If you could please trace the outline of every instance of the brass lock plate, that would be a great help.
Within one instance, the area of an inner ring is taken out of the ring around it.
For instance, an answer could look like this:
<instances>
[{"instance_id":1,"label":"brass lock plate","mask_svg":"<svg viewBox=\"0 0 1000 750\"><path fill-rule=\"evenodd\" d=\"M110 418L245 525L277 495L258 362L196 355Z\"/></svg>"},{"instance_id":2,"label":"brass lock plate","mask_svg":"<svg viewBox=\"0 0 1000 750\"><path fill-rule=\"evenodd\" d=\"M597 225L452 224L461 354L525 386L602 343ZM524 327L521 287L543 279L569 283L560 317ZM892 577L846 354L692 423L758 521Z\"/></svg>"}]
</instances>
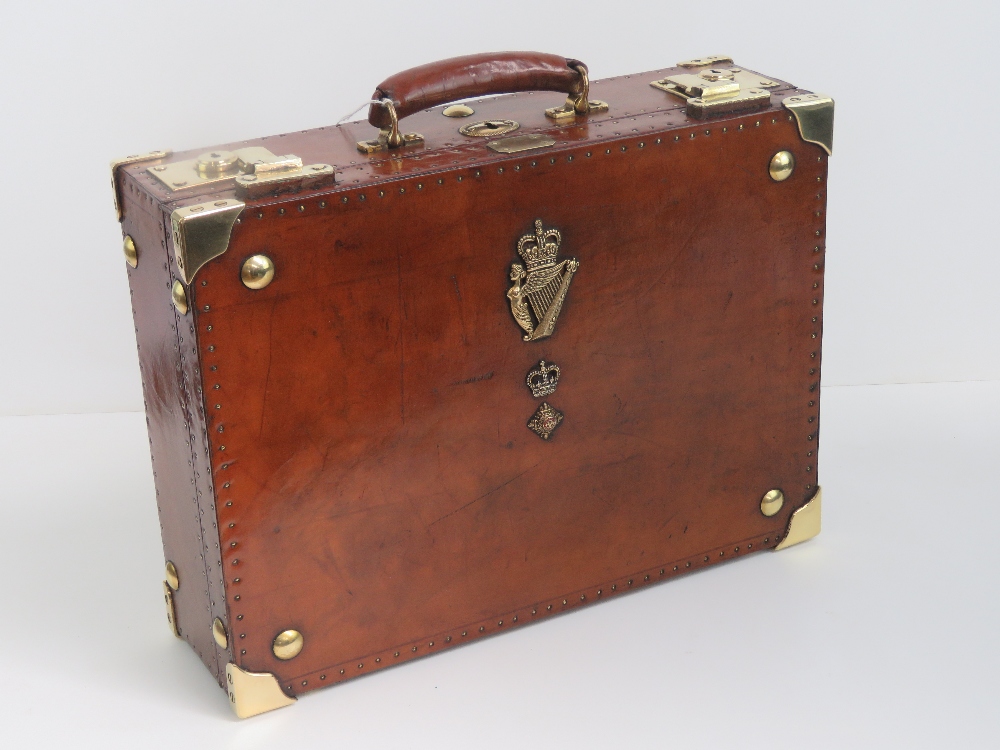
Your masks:
<instances>
[{"instance_id":1,"label":"brass lock plate","mask_svg":"<svg viewBox=\"0 0 1000 750\"><path fill-rule=\"evenodd\" d=\"M263 147L249 147L232 151L220 150L207 152L194 159L149 167L147 171L172 192L183 191L233 180L239 188L247 188L322 176L331 177L334 173L333 167L326 164L303 165L302 159L294 154L278 156Z\"/></svg>"},{"instance_id":2,"label":"brass lock plate","mask_svg":"<svg viewBox=\"0 0 1000 750\"><path fill-rule=\"evenodd\" d=\"M473 137L495 137L507 134L520 128L520 124L516 121L505 119L496 119L469 123L459 128L459 132L463 135Z\"/></svg>"},{"instance_id":3,"label":"brass lock plate","mask_svg":"<svg viewBox=\"0 0 1000 750\"><path fill-rule=\"evenodd\" d=\"M700 119L717 114L766 108L770 103L770 89L779 86L777 82L739 68L711 67L695 73L687 73L668 77L649 83L653 87L685 100L688 114L695 118Z\"/></svg>"}]
</instances>

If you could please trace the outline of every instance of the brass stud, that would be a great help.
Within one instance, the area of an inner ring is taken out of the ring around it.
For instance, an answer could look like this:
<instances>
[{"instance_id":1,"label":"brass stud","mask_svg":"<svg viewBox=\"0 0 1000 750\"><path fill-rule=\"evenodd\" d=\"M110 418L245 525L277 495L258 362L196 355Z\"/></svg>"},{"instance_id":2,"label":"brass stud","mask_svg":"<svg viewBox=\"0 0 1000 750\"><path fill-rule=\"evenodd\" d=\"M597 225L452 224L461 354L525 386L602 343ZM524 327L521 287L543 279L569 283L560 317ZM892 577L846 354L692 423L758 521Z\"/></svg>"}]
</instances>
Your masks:
<instances>
[{"instance_id":1,"label":"brass stud","mask_svg":"<svg viewBox=\"0 0 1000 750\"><path fill-rule=\"evenodd\" d=\"M784 499L783 493L777 489L772 489L765 494L761 500L760 505L761 511L765 516L770 517L778 513L783 505Z\"/></svg>"},{"instance_id":2,"label":"brass stud","mask_svg":"<svg viewBox=\"0 0 1000 750\"><path fill-rule=\"evenodd\" d=\"M173 303L176 309L183 315L188 312L188 305L186 293L184 286L179 280L175 280L171 288L171 295Z\"/></svg>"},{"instance_id":3,"label":"brass stud","mask_svg":"<svg viewBox=\"0 0 1000 750\"><path fill-rule=\"evenodd\" d=\"M265 255L253 255L244 262L241 269L241 280L247 288L255 290L263 289L271 283L275 274L275 269L273 261Z\"/></svg>"},{"instance_id":4,"label":"brass stud","mask_svg":"<svg viewBox=\"0 0 1000 750\"><path fill-rule=\"evenodd\" d=\"M126 235L123 244L123 248L127 263L133 268L137 267L137 250L133 240L130 235Z\"/></svg>"},{"instance_id":5,"label":"brass stud","mask_svg":"<svg viewBox=\"0 0 1000 750\"><path fill-rule=\"evenodd\" d=\"M780 151L771 158L769 166L769 172L770 176L774 181L779 182L783 181L790 177L795 167L795 159L792 153L788 151Z\"/></svg>"},{"instance_id":6,"label":"brass stud","mask_svg":"<svg viewBox=\"0 0 1000 750\"><path fill-rule=\"evenodd\" d=\"M223 649L227 648L228 644L228 636L225 626L220 618L216 617L213 622L212 629L213 638L219 647Z\"/></svg>"},{"instance_id":7,"label":"brass stud","mask_svg":"<svg viewBox=\"0 0 1000 750\"><path fill-rule=\"evenodd\" d=\"M466 105L458 104L447 107L441 112L445 116L453 118L462 118L470 116L475 113L474 109Z\"/></svg>"},{"instance_id":8,"label":"brass stud","mask_svg":"<svg viewBox=\"0 0 1000 750\"><path fill-rule=\"evenodd\" d=\"M274 639L272 645L272 651L277 658L285 661L293 659L301 652L304 645L304 640L303 636L299 631L290 629L279 633Z\"/></svg>"},{"instance_id":9,"label":"brass stud","mask_svg":"<svg viewBox=\"0 0 1000 750\"><path fill-rule=\"evenodd\" d=\"M166 582L173 591L177 591L179 588L179 576L176 567L172 561L167 561L165 568Z\"/></svg>"}]
</instances>

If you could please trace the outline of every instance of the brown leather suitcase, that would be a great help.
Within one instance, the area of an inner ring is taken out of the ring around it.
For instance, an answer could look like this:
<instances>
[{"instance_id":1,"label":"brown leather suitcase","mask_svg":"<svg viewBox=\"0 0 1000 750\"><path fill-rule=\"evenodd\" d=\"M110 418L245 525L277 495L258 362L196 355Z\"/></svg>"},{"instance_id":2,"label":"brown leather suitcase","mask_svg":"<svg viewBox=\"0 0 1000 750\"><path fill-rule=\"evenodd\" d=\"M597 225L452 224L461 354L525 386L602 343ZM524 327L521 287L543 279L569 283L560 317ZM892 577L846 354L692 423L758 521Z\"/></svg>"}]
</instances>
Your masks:
<instances>
[{"instance_id":1,"label":"brown leather suitcase","mask_svg":"<svg viewBox=\"0 0 1000 750\"><path fill-rule=\"evenodd\" d=\"M188 641L227 691L237 715L247 716L288 704L307 691L434 653L760 550L782 548L819 533L817 462L827 167L833 128L833 101L714 56L651 72L591 82L581 62L538 53L500 53L448 60L395 75L376 89L367 122L356 122L185 153L156 152L113 163L114 191L124 237L167 573L164 591L172 632Z\"/></svg>"}]
</instances>

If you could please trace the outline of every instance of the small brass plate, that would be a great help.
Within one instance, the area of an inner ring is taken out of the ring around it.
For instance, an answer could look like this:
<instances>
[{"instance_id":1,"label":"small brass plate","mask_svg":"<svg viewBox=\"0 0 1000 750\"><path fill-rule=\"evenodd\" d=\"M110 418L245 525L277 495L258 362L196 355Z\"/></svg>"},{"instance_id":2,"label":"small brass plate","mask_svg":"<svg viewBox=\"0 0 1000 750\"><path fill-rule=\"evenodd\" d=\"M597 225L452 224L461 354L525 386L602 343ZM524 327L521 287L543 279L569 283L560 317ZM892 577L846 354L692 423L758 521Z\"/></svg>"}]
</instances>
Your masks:
<instances>
[{"instance_id":1,"label":"small brass plate","mask_svg":"<svg viewBox=\"0 0 1000 750\"><path fill-rule=\"evenodd\" d=\"M538 134L526 134L487 142L486 146L494 152L508 154L521 152L530 150L550 147L556 144L556 140L546 135Z\"/></svg>"},{"instance_id":2,"label":"small brass plate","mask_svg":"<svg viewBox=\"0 0 1000 750\"><path fill-rule=\"evenodd\" d=\"M441 113L445 116L455 118L461 118L470 116L474 114L475 110L466 105L460 104L456 104L445 108Z\"/></svg>"},{"instance_id":3,"label":"small brass plate","mask_svg":"<svg viewBox=\"0 0 1000 750\"><path fill-rule=\"evenodd\" d=\"M277 658L285 661L293 659L301 652L304 645L304 637L299 631L290 629L283 632L276 636L272 644L272 651Z\"/></svg>"},{"instance_id":4,"label":"small brass plate","mask_svg":"<svg viewBox=\"0 0 1000 750\"><path fill-rule=\"evenodd\" d=\"M463 135L473 137L481 137L500 136L517 130L520 126L518 122L507 119L498 119L469 123L459 128L459 132Z\"/></svg>"}]
</instances>

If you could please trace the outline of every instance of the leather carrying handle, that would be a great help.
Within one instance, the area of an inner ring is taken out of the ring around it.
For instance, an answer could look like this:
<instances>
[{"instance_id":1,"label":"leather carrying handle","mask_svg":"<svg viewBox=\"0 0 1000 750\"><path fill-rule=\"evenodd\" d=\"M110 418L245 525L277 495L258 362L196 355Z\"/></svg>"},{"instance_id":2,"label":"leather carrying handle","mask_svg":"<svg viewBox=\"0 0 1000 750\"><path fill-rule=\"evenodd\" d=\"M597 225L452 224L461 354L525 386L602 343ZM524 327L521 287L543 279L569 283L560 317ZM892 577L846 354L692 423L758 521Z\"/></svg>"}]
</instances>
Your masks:
<instances>
[{"instance_id":1,"label":"leather carrying handle","mask_svg":"<svg viewBox=\"0 0 1000 750\"><path fill-rule=\"evenodd\" d=\"M586 66L579 61L554 55L534 52L498 52L457 57L417 67L395 74L381 83L372 96L373 100L390 99L394 106L396 118L401 119L416 112L453 101L472 97L532 91L558 91L577 98L587 89ZM388 107L372 104L369 109L368 123L381 129L391 129L393 117Z\"/></svg>"}]
</instances>

